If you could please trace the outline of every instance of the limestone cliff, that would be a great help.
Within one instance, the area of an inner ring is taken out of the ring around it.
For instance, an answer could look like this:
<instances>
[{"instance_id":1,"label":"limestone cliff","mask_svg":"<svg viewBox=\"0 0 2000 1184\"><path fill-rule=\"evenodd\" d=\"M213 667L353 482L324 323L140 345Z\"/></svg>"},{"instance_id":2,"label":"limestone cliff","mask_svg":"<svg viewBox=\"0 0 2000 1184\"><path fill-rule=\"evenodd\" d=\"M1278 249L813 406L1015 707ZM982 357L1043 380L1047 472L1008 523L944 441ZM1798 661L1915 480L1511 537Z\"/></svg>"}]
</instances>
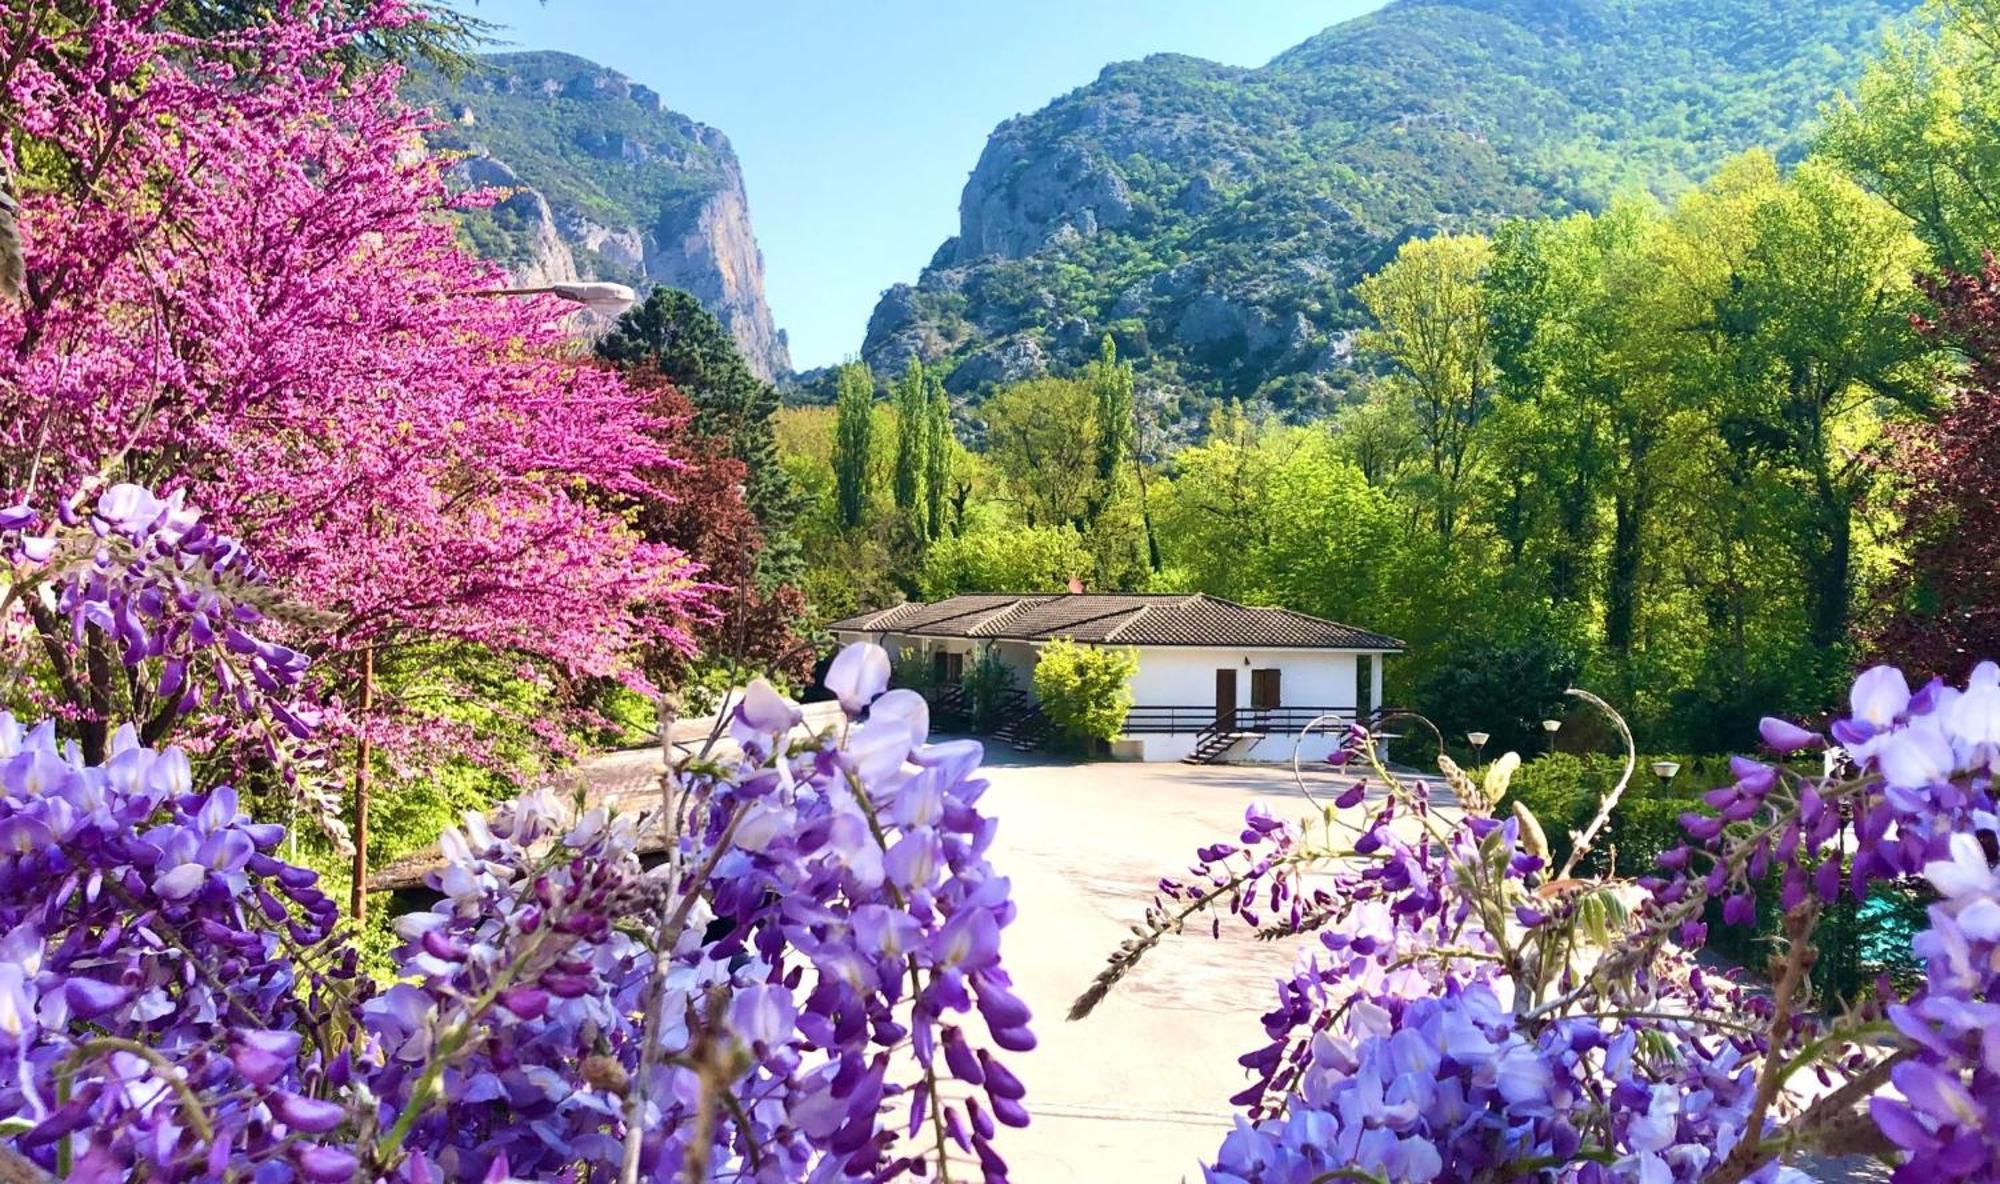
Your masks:
<instances>
[{"instance_id":1,"label":"limestone cliff","mask_svg":"<svg viewBox=\"0 0 2000 1184\"><path fill-rule=\"evenodd\" d=\"M483 57L479 69L458 80L414 74L405 90L413 101L431 108L440 121L431 138L434 147L463 155L454 170L459 184L502 190L508 196L490 210L470 212L462 225L473 248L501 263L523 285L581 278L621 281L643 290L664 284L690 291L729 328L754 372L772 381L790 374L786 336L775 327L765 297L763 260L755 239L740 167L725 135L664 107L657 92L583 59L559 53L513 53Z\"/></svg>"}]
</instances>

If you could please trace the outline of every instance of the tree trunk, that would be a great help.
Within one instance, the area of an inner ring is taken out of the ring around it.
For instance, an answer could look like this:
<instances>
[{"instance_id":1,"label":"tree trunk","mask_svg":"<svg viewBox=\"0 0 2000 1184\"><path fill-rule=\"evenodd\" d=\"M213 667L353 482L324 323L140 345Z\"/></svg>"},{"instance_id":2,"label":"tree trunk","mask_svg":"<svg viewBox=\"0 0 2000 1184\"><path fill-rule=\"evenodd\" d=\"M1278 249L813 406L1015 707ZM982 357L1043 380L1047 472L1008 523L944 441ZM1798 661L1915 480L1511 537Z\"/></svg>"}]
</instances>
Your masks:
<instances>
[{"instance_id":1,"label":"tree trunk","mask_svg":"<svg viewBox=\"0 0 2000 1184\"><path fill-rule=\"evenodd\" d=\"M1142 523L1146 542L1149 570L1157 575L1162 569L1162 559L1150 511L1149 491L1144 463L1135 454L1134 461L1139 493Z\"/></svg>"},{"instance_id":2,"label":"tree trunk","mask_svg":"<svg viewBox=\"0 0 2000 1184\"><path fill-rule=\"evenodd\" d=\"M353 839L354 849L350 898L350 916L358 927L365 917L368 873L368 830L372 745L365 731L372 706L374 686L373 646L363 649L358 717L364 730L357 743Z\"/></svg>"},{"instance_id":3,"label":"tree trunk","mask_svg":"<svg viewBox=\"0 0 2000 1184\"><path fill-rule=\"evenodd\" d=\"M1614 500L1614 529L1607 581L1605 620L1606 648L1621 656L1630 654L1636 617L1641 513L1637 498L1630 493L1621 491Z\"/></svg>"},{"instance_id":4,"label":"tree trunk","mask_svg":"<svg viewBox=\"0 0 2000 1184\"><path fill-rule=\"evenodd\" d=\"M100 766L107 758L112 715L111 694L115 672L108 648L110 641L100 627L91 625L85 631L84 653L90 717L79 723L80 744L86 763Z\"/></svg>"},{"instance_id":5,"label":"tree trunk","mask_svg":"<svg viewBox=\"0 0 2000 1184\"><path fill-rule=\"evenodd\" d=\"M1551 559L1549 573L1549 590L1552 603L1562 605L1573 603L1582 597L1583 574L1592 514L1594 507L1589 483L1582 473L1577 473L1558 496L1559 537L1557 549ZM1636 554L1634 572L1629 578L1636 578Z\"/></svg>"},{"instance_id":6,"label":"tree trunk","mask_svg":"<svg viewBox=\"0 0 2000 1184\"><path fill-rule=\"evenodd\" d=\"M1606 646L1623 665L1629 663L1639 606L1639 581L1644 524L1649 507L1649 494L1645 484L1645 461L1650 449L1650 437L1637 433L1627 441L1627 463L1613 500L1614 518L1613 536L1608 568L1604 627Z\"/></svg>"},{"instance_id":7,"label":"tree trunk","mask_svg":"<svg viewBox=\"0 0 2000 1184\"><path fill-rule=\"evenodd\" d=\"M1849 609L1852 589L1852 509L1830 485L1821 482L1820 541L1805 573L1808 607L1808 636L1814 647L1824 654L1846 640Z\"/></svg>"}]
</instances>

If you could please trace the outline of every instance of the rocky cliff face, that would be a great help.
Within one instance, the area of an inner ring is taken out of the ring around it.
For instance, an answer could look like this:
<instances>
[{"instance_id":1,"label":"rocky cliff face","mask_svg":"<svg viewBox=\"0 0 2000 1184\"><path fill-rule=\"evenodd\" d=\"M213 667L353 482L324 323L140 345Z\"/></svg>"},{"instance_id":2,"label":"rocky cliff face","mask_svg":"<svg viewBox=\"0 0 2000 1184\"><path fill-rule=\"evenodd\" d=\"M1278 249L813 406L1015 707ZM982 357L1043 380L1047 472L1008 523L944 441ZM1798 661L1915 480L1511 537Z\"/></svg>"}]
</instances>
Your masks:
<instances>
[{"instance_id":1,"label":"rocky cliff face","mask_svg":"<svg viewBox=\"0 0 2000 1184\"><path fill-rule=\"evenodd\" d=\"M453 171L463 185L502 190L509 195L491 210L470 212L463 223L467 237L480 253L501 263L524 286L582 278L627 282L642 290L664 284L690 291L728 327L753 370L770 381L786 377L791 369L785 336L774 324L765 298L763 258L756 244L740 167L724 134L664 108L656 92L583 59L556 53L493 54L474 72L456 82L421 73L410 78L408 97L435 110L442 124L432 136L434 147L464 155Z\"/></svg>"},{"instance_id":2,"label":"rocky cliff face","mask_svg":"<svg viewBox=\"0 0 2000 1184\"><path fill-rule=\"evenodd\" d=\"M1352 286L1386 262L1402 242L1443 228L1489 230L1505 217L1593 208L1614 192L1645 186L1664 196L1698 180L1724 157L1755 146L1793 154L1802 147L1818 104L1857 74L1885 24L1916 0L1397 0L1380 11L1325 31L1260 68L1242 69L1173 54L1111 65L1091 84L995 129L962 191L959 234L942 245L918 280L886 291L871 318L862 354L881 373L916 357L947 369L946 386L971 397L992 384L1083 365L1107 332L1154 390L1180 392L1179 414L1192 419L1214 398L1240 398L1303 419L1344 401L1359 373L1349 343L1364 319Z\"/></svg>"}]
</instances>

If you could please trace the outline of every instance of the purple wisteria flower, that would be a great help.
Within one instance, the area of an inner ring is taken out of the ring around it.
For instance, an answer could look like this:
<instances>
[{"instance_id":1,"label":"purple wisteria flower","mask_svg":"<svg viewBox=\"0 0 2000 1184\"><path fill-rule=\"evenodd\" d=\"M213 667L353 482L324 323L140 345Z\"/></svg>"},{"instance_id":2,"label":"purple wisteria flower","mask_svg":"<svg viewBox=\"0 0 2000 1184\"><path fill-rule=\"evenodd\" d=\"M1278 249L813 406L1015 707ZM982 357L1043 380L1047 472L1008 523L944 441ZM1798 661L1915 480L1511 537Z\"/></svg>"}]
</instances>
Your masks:
<instances>
[{"instance_id":1,"label":"purple wisteria flower","mask_svg":"<svg viewBox=\"0 0 2000 1184\"><path fill-rule=\"evenodd\" d=\"M1728 783L1683 818L1691 843L1661 856L1657 874L1635 882L1556 877L1538 821L1518 804L1511 819L1483 816L1494 803L1468 801L1457 818L1432 809L1428 787L1401 781L1375 762L1367 733L1354 737L1353 755L1388 786L1379 801L1353 786L1296 826L1252 806L1237 840L1202 848L1188 878L1164 881L1143 926L1071 1012L1081 1017L1167 935L1208 911L1235 916L1269 938L1307 938L1298 968L1264 1018L1268 1043L1241 1058L1251 1081L1232 1101L1244 1110L1203 1175L1208 1184L1288 1184L1548 1181L1579 1184L1805 1181L1785 1160L1816 1147L1876 1153L1902 1184L2000 1180L2000 827L1991 790L2000 761L2000 666L1984 662L1960 689L1935 680L1913 690L1900 672L1883 666L1861 674L1830 737L1841 747L1811 769L1736 757ZM1874 882L1922 879L1939 897L1914 945L1926 978L1900 995L1888 984L1843 1012L1814 1006L1808 985L1820 910L1843 897L1860 902ZM1765 984L1753 986L1693 961L1715 913L1727 924L1750 924L1772 882L1784 937ZM1827 736L1769 717L1759 735L1780 758L1829 747Z\"/></svg>"},{"instance_id":2,"label":"purple wisteria flower","mask_svg":"<svg viewBox=\"0 0 2000 1184\"><path fill-rule=\"evenodd\" d=\"M1007 883L984 859L994 824L978 812L977 744L929 745L924 711L857 682L857 723L822 735L796 734L803 714L767 687L752 688L733 721L746 740L739 759L690 765L674 782L672 818L609 813L534 792L444 833L439 905L398 918L394 981L383 990L356 972L357 952L337 935L338 909L311 873L277 858L284 830L252 821L228 787L199 791L181 752L146 749L124 728L105 763L90 766L46 724L27 730L0 714L0 1116L20 1153L80 1180L432 1181L613 1178L631 1161L645 1180L874 1181L902 1178L1006 1180L996 1127L1025 1125L1024 1089L999 1054L1033 1048L1029 1016L1000 961L1000 934L1013 917ZM673 857L650 869L640 854L664 834Z\"/></svg>"}]
</instances>

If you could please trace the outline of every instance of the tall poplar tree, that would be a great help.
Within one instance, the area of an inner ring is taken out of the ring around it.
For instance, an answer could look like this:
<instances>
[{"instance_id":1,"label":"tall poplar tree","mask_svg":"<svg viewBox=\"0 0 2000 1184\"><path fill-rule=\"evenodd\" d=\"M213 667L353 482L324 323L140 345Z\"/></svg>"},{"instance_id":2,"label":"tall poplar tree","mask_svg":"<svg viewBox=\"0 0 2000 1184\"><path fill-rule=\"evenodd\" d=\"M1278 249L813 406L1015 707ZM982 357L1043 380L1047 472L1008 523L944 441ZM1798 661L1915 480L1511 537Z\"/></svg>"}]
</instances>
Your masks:
<instances>
[{"instance_id":1,"label":"tall poplar tree","mask_svg":"<svg viewBox=\"0 0 2000 1184\"><path fill-rule=\"evenodd\" d=\"M956 443L952 427L950 403L941 383L932 377L927 380L928 393L925 402L926 452L923 478L926 532L933 541L944 536L949 494L947 488L952 468L953 450Z\"/></svg>"},{"instance_id":2,"label":"tall poplar tree","mask_svg":"<svg viewBox=\"0 0 2000 1184\"><path fill-rule=\"evenodd\" d=\"M928 466L929 428L927 417L926 376L921 361L911 358L903 375L893 383L892 400L896 416L896 446L892 482L892 498L897 509L908 513L920 534L926 531L928 519L923 502L925 491L925 474Z\"/></svg>"},{"instance_id":3,"label":"tall poplar tree","mask_svg":"<svg viewBox=\"0 0 2000 1184\"><path fill-rule=\"evenodd\" d=\"M1093 524L1115 495L1121 466L1130 452L1134 435L1133 374L1130 365L1118 363L1114 341L1107 333L1102 339L1099 357L1089 368L1088 380L1095 398L1096 417L1095 470L1097 485L1090 500L1089 517Z\"/></svg>"},{"instance_id":4,"label":"tall poplar tree","mask_svg":"<svg viewBox=\"0 0 2000 1184\"><path fill-rule=\"evenodd\" d=\"M836 482L836 509L840 526L847 530L860 526L865 518L870 499L870 458L874 381L866 363L849 362L840 368L838 379L837 415L833 464Z\"/></svg>"}]
</instances>

